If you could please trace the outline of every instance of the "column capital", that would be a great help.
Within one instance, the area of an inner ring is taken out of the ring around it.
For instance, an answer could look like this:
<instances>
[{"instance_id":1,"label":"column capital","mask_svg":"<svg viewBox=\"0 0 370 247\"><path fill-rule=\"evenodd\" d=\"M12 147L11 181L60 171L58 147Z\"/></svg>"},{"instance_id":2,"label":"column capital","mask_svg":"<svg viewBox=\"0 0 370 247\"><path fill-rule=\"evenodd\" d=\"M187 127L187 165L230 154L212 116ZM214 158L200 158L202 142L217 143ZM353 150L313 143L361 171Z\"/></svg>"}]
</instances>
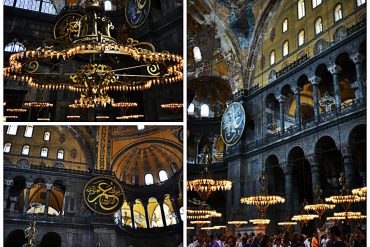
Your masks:
<instances>
[{"instance_id":1,"label":"column capital","mask_svg":"<svg viewBox=\"0 0 370 247\"><path fill-rule=\"evenodd\" d=\"M334 75L334 74L338 74L342 71L342 67L334 63L335 64L330 64L327 68L330 73Z\"/></svg>"},{"instance_id":2,"label":"column capital","mask_svg":"<svg viewBox=\"0 0 370 247\"><path fill-rule=\"evenodd\" d=\"M346 145L342 146L341 145L341 150L340 150L342 153L343 157L351 157L353 156L352 152L352 148L350 146Z\"/></svg>"},{"instance_id":3,"label":"column capital","mask_svg":"<svg viewBox=\"0 0 370 247\"><path fill-rule=\"evenodd\" d=\"M315 76L310 77L309 80L310 81L312 85L318 85L320 83L321 79L321 78L315 75Z\"/></svg>"},{"instance_id":4,"label":"column capital","mask_svg":"<svg viewBox=\"0 0 370 247\"><path fill-rule=\"evenodd\" d=\"M10 196L9 199L11 202L18 202L18 197L14 197Z\"/></svg>"},{"instance_id":5,"label":"column capital","mask_svg":"<svg viewBox=\"0 0 370 247\"><path fill-rule=\"evenodd\" d=\"M45 184L47 189L47 190L51 190L53 186L53 184L51 183L47 183Z\"/></svg>"},{"instance_id":6,"label":"column capital","mask_svg":"<svg viewBox=\"0 0 370 247\"><path fill-rule=\"evenodd\" d=\"M276 97L279 102L280 103L284 103L286 99L286 96L285 96L281 94L282 95L279 95Z\"/></svg>"},{"instance_id":7,"label":"column capital","mask_svg":"<svg viewBox=\"0 0 370 247\"><path fill-rule=\"evenodd\" d=\"M293 93L296 95L300 94L302 90L302 88L297 86L296 86L292 88Z\"/></svg>"},{"instance_id":8,"label":"column capital","mask_svg":"<svg viewBox=\"0 0 370 247\"><path fill-rule=\"evenodd\" d=\"M311 155L306 156L308 161L309 161L311 167L314 167L319 165L319 155L315 154L311 154Z\"/></svg>"},{"instance_id":9,"label":"column capital","mask_svg":"<svg viewBox=\"0 0 370 247\"><path fill-rule=\"evenodd\" d=\"M282 169L284 173L284 175L292 175L293 173L293 163L289 162L285 162L284 164L281 164Z\"/></svg>"},{"instance_id":10,"label":"column capital","mask_svg":"<svg viewBox=\"0 0 370 247\"><path fill-rule=\"evenodd\" d=\"M4 179L5 185L8 186L12 186L13 184L13 180L11 179Z\"/></svg>"},{"instance_id":11,"label":"column capital","mask_svg":"<svg viewBox=\"0 0 370 247\"><path fill-rule=\"evenodd\" d=\"M34 183L29 181L26 181L26 188L29 189L31 188Z\"/></svg>"},{"instance_id":12,"label":"column capital","mask_svg":"<svg viewBox=\"0 0 370 247\"><path fill-rule=\"evenodd\" d=\"M355 53L350 55L350 59L356 64L361 64L363 62L364 58L365 57L361 54L357 52Z\"/></svg>"}]
</instances>

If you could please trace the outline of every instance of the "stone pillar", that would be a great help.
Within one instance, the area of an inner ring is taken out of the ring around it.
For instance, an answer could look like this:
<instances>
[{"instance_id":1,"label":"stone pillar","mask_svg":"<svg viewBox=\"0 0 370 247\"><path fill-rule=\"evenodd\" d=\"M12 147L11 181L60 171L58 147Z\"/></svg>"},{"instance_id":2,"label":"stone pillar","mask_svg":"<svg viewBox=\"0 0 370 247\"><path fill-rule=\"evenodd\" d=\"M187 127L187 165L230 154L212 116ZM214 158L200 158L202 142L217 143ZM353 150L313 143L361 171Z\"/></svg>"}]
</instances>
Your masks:
<instances>
[{"instance_id":1,"label":"stone pillar","mask_svg":"<svg viewBox=\"0 0 370 247\"><path fill-rule=\"evenodd\" d=\"M150 228L150 223L148 209L148 202L146 202L142 203L142 204L144 208L145 213L145 217L147 228Z\"/></svg>"},{"instance_id":2,"label":"stone pillar","mask_svg":"<svg viewBox=\"0 0 370 247\"><path fill-rule=\"evenodd\" d=\"M9 211L11 212L15 212L17 203L18 203L18 197L11 197L9 198L10 202L10 206Z\"/></svg>"},{"instance_id":3,"label":"stone pillar","mask_svg":"<svg viewBox=\"0 0 370 247\"><path fill-rule=\"evenodd\" d=\"M44 211L44 215L48 215L49 204L50 198L50 193L53 186L54 185L50 183L46 183L46 190L47 188L46 195L45 204Z\"/></svg>"},{"instance_id":4,"label":"stone pillar","mask_svg":"<svg viewBox=\"0 0 370 247\"><path fill-rule=\"evenodd\" d=\"M27 210L28 202L29 202L30 190L33 184L33 182L26 182L26 196L24 201L23 210L23 214L26 214Z\"/></svg>"},{"instance_id":5,"label":"stone pillar","mask_svg":"<svg viewBox=\"0 0 370 247\"><path fill-rule=\"evenodd\" d=\"M309 164L310 162L312 180L312 191L314 192L316 191L316 187L318 184L321 188L320 179L320 169L319 156L316 154L314 154L309 157L308 158Z\"/></svg>"},{"instance_id":6,"label":"stone pillar","mask_svg":"<svg viewBox=\"0 0 370 247\"><path fill-rule=\"evenodd\" d=\"M160 209L162 217L163 225L166 227L167 226L165 213L164 210L163 206L164 200L162 200L158 201L158 202L160 206Z\"/></svg>"},{"instance_id":7,"label":"stone pillar","mask_svg":"<svg viewBox=\"0 0 370 247\"><path fill-rule=\"evenodd\" d=\"M215 143L214 139L214 135L212 134L211 133L208 137L208 139L210 143L210 148L209 146L210 151L210 155L213 155L214 153L214 141Z\"/></svg>"},{"instance_id":8,"label":"stone pillar","mask_svg":"<svg viewBox=\"0 0 370 247\"><path fill-rule=\"evenodd\" d=\"M134 208L134 203L132 202L128 202L128 204L130 207L131 221L131 225L134 230L135 228L135 222L134 211L133 206Z\"/></svg>"},{"instance_id":9,"label":"stone pillar","mask_svg":"<svg viewBox=\"0 0 370 247\"><path fill-rule=\"evenodd\" d=\"M314 111L315 121L319 121L320 119L320 107L319 100L318 89L318 85L321 80L321 78L316 76L314 76L310 78L310 81L313 86L313 95L314 107Z\"/></svg>"},{"instance_id":10,"label":"stone pillar","mask_svg":"<svg viewBox=\"0 0 370 247\"><path fill-rule=\"evenodd\" d=\"M4 190L3 207L5 210L6 206L9 196L10 190L10 189L13 184L13 180L9 179L4 179L5 184L4 185Z\"/></svg>"},{"instance_id":11,"label":"stone pillar","mask_svg":"<svg viewBox=\"0 0 370 247\"><path fill-rule=\"evenodd\" d=\"M200 137L198 138L199 137L195 137L195 151L194 164L197 164L198 163L198 159L199 151L198 151L199 149Z\"/></svg>"},{"instance_id":12,"label":"stone pillar","mask_svg":"<svg viewBox=\"0 0 370 247\"><path fill-rule=\"evenodd\" d=\"M337 111L340 111L341 109L341 101L340 92L339 75L342 69L339 65L335 64L331 64L328 68L328 70L333 76L333 83L335 102L335 106Z\"/></svg>"},{"instance_id":13,"label":"stone pillar","mask_svg":"<svg viewBox=\"0 0 370 247\"><path fill-rule=\"evenodd\" d=\"M279 102L280 110L280 129L281 135L284 135L285 133L285 103L286 97L283 95L279 95L277 98Z\"/></svg>"},{"instance_id":14,"label":"stone pillar","mask_svg":"<svg viewBox=\"0 0 370 247\"><path fill-rule=\"evenodd\" d=\"M295 95L296 104L295 115L296 124L299 126L300 126L302 121L301 112L301 104L300 97L302 89L303 88L298 87L294 87L293 90L293 91Z\"/></svg>"},{"instance_id":15,"label":"stone pillar","mask_svg":"<svg viewBox=\"0 0 370 247\"><path fill-rule=\"evenodd\" d=\"M178 220L178 223L181 222L181 218L180 209L178 205L177 204L176 200L175 200L171 198L172 199L170 199L175 213Z\"/></svg>"},{"instance_id":16,"label":"stone pillar","mask_svg":"<svg viewBox=\"0 0 370 247\"><path fill-rule=\"evenodd\" d=\"M363 78L362 73L363 72L362 68L363 56L359 53L354 53L356 54L352 54L350 58L355 63L356 69L356 79L357 79L355 83L356 85L357 91L356 95L358 96L357 99L359 99L361 102L364 98L365 94Z\"/></svg>"},{"instance_id":17,"label":"stone pillar","mask_svg":"<svg viewBox=\"0 0 370 247\"><path fill-rule=\"evenodd\" d=\"M360 185L361 184L356 184L356 173L354 167L353 160L353 156L351 148L348 146L343 146L342 145L341 150L343 156L344 168L344 172L346 179L347 179L349 188L352 189L356 186Z\"/></svg>"},{"instance_id":18,"label":"stone pillar","mask_svg":"<svg viewBox=\"0 0 370 247\"><path fill-rule=\"evenodd\" d=\"M284 169L285 179L285 184L286 202L286 209L288 213L292 214L293 212L293 165L292 163L288 163L282 168Z\"/></svg>"}]
</instances>

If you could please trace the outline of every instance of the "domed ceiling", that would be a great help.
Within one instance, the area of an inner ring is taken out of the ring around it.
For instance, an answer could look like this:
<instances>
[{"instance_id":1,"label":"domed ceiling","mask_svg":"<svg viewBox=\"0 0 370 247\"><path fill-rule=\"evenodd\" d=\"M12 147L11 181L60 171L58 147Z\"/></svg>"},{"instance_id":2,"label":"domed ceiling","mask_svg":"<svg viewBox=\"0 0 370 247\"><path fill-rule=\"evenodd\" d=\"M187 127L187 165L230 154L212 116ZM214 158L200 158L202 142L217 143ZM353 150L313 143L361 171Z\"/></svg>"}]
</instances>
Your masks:
<instances>
[{"instance_id":1,"label":"domed ceiling","mask_svg":"<svg viewBox=\"0 0 370 247\"><path fill-rule=\"evenodd\" d=\"M182 144L182 127L147 127L142 130L138 130L136 126L132 127L121 126L119 127L112 127L111 160L111 169L119 180L127 184L132 184L132 177L136 177L136 183L141 185L145 184L144 178L146 174L152 174L155 184L160 183L159 172L162 170L166 171L168 178L182 168L183 157Z\"/></svg>"}]
</instances>

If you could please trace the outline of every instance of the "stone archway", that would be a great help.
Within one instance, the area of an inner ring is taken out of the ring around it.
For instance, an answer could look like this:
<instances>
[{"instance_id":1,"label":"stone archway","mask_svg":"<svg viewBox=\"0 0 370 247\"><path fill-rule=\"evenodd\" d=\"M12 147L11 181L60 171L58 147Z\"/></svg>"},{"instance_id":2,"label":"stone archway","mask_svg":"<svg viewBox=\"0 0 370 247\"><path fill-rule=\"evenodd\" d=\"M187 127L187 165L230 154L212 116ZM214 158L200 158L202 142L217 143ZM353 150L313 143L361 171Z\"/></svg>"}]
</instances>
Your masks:
<instances>
[{"instance_id":1,"label":"stone archway","mask_svg":"<svg viewBox=\"0 0 370 247\"><path fill-rule=\"evenodd\" d=\"M40 247L61 247L62 245L62 240L61 236L57 233L53 232L47 232L42 238L40 245Z\"/></svg>"},{"instance_id":2,"label":"stone archway","mask_svg":"<svg viewBox=\"0 0 370 247\"><path fill-rule=\"evenodd\" d=\"M26 242L24 230L17 229L10 232L7 236L4 242L4 247L23 247L23 243L24 245Z\"/></svg>"}]
</instances>

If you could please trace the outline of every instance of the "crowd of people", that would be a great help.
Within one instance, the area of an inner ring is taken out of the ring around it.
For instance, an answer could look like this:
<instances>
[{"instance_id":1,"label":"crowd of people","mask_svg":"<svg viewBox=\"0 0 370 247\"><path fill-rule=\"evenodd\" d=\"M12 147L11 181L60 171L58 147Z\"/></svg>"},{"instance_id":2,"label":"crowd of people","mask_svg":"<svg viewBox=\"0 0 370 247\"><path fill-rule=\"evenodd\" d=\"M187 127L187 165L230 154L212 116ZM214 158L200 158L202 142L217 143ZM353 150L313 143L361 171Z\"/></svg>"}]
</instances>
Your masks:
<instances>
[{"instance_id":1,"label":"crowd of people","mask_svg":"<svg viewBox=\"0 0 370 247\"><path fill-rule=\"evenodd\" d=\"M342 234L338 226L332 226L327 233L320 234L316 233L310 236L296 232L292 234L288 232L277 234L271 237L261 233L245 233L241 236L240 232L237 236L222 234L214 235L213 234L205 236L201 233L188 240L188 247L366 247L366 232L360 228L356 228L352 233Z\"/></svg>"}]
</instances>

